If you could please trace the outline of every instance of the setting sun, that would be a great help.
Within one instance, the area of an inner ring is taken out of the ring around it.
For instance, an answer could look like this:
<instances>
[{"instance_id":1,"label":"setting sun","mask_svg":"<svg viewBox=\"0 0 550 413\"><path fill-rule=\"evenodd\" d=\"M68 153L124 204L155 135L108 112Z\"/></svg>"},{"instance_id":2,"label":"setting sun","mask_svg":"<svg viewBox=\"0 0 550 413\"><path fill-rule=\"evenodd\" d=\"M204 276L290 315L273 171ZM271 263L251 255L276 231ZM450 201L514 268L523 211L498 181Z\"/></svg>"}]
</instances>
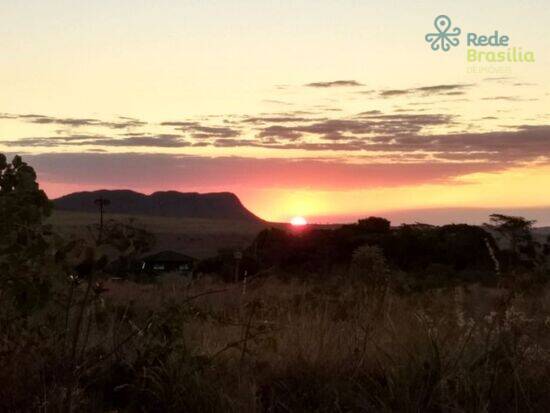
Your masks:
<instances>
[{"instance_id":1,"label":"setting sun","mask_svg":"<svg viewBox=\"0 0 550 413\"><path fill-rule=\"evenodd\" d=\"M293 217L290 222L292 226L303 226L307 225L307 221L304 217L298 216L297 217Z\"/></svg>"}]
</instances>

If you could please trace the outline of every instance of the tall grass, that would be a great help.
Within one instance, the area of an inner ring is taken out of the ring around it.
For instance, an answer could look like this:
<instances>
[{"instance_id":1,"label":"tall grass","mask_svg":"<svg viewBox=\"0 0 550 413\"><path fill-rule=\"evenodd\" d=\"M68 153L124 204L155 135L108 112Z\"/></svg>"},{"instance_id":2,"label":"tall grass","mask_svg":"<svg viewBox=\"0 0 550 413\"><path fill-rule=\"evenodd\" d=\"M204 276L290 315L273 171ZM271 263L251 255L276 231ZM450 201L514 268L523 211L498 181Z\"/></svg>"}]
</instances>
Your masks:
<instances>
[{"instance_id":1,"label":"tall grass","mask_svg":"<svg viewBox=\"0 0 550 413\"><path fill-rule=\"evenodd\" d=\"M225 284L206 278L192 283L177 277L167 277L157 284L106 283L107 291L83 311L81 339L77 363L70 366L55 337L63 336L62 318L36 320L42 329L25 327L29 337L15 334L3 336L3 367L0 373L0 408L5 411L62 411L68 390L74 392L70 411L238 412L357 411L444 412L451 411L545 411L549 403L550 345L549 303L545 289L457 287L400 295L391 288L374 288L362 281L338 278L323 282L283 281L273 276L249 282L245 295L241 286ZM66 369L81 368L78 380L71 390L73 372Z\"/></svg>"}]
</instances>

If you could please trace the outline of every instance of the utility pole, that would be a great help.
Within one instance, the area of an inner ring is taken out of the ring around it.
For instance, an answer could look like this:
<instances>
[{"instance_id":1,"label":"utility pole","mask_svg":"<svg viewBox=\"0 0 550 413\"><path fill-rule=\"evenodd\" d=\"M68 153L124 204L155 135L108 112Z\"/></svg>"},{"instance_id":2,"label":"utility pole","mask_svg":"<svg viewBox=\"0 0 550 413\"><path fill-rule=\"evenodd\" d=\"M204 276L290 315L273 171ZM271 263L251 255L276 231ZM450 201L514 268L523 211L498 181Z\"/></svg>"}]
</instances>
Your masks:
<instances>
[{"instance_id":1,"label":"utility pole","mask_svg":"<svg viewBox=\"0 0 550 413\"><path fill-rule=\"evenodd\" d=\"M110 200L100 197L94 201L95 204L99 206L100 215L99 234L99 242L101 242L102 236L104 219L103 218L104 211L104 207L110 205Z\"/></svg>"}]
</instances>

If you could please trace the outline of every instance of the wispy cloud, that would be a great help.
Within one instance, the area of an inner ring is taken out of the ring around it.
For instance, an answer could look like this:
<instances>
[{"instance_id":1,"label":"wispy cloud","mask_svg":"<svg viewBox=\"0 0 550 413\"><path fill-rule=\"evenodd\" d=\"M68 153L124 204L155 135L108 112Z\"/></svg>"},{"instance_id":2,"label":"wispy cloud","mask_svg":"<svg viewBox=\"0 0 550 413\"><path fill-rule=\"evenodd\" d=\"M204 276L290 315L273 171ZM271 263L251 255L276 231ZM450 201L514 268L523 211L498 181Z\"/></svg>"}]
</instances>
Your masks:
<instances>
[{"instance_id":1,"label":"wispy cloud","mask_svg":"<svg viewBox=\"0 0 550 413\"><path fill-rule=\"evenodd\" d=\"M190 133L193 138L197 139L224 138L235 137L240 135L240 131L231 127L225 126L205 126L198 122L178 121L161 122L161 126L171 126L180 131Z\"/></svg>"},{"instance_id":2,"label":"wispy cloud","mask_svg":"<svg viewBox=\"0 0 550 413\"><path fill-rule=\"evenodd\" d=\"M385 98L398 96L415 95L428 96L444 94L445 95L455 95L464 94L466 89L473 87L476 84L439 84L437 85L425 86L421 87L404 89L395 89L383 90L379 92L379 96Z\"/></svg>"},{"instance_id":3,"label":"wispy cloud","mask_svg":"<svg viewBox=\"0 0 550 413\"><path fill-rule=\"evenodd\" d=\"M117 121L104 121L92 118L67 118L53 117L44 115L32 114L1 114L0 118L9 119L18 119L28 123L48 125L52 125L65 126L74 128L87 127L101 127L113 129L120 129L144 126L148 123L137 119L126 117L119 117Z\"/></svg>"},{"instance_id":4,"label":"wispy cloud","mask_svg":"<svg viewBox=\"0 0 550 413\"><path fill-rule=\"evenodd\" d=\"M178 148L192 146L192 143L184 140L181 136L165 134L155 136L141 135L124 138L116 138L88 135L75 135L60 137L61 136L47 137L32 137L16 140L2 141L9 146L36 147L49 147L86 146L115 147L138 147L161 148Z\"/></svg>"},{"instance_id":5,"label":"wispy cloud","mask_svg":"<svg viewBox=\"0 0 550 413\"><path fill-rule=\"evenodd\" d=\"M306 87L317 88L323 88L346 87L360 87L365 85L355 80L335 80L337 81L315 82L309 83L305 85Z\"/></svg>"},{"instance_id":6,"label":"wispy cloud","mask_svg":"<svg viewBox=\"0 0 550 413\"><path fill-rule=\"evenodd\" d=\"M550 164L550 125L536 125L522 124L496 132L424 133L426 127L451 124L454 120L447 115L385 114L370 111L349 119L336 119L292 125L273 124L260 127L256 137L225 136L217 131L207 139L189 138L176 134L141 135L136 133L129 133L123 137L109 137L94 135L77 135L42 137L32 137L15 140L2 140L3 144L13 147L76 148L88 148L105 149L110 147L127 148L143 148L149 151L159 148L213 147L220 148L238 148L251 147L278 150L326 151L335 152L342 151L369 154L384 154L380 159L404 162L417 162L422 159L429 164L435 161L442 163L471 162L491 164L493 169L534 162Z\"/></svg>"},{"instance_id":7,"label":"wispy cloud","mask_svg":"<svg viewBox=\"0 0 550 413\"><path fill-rule=\"evenodd\" d=\"M482 100L491 101L509 101L513 102L528 101L536 101L539 99L535 98L525 98L518 96L491 96L487 97L483 97Z\"/></svg>"}]
</instances>

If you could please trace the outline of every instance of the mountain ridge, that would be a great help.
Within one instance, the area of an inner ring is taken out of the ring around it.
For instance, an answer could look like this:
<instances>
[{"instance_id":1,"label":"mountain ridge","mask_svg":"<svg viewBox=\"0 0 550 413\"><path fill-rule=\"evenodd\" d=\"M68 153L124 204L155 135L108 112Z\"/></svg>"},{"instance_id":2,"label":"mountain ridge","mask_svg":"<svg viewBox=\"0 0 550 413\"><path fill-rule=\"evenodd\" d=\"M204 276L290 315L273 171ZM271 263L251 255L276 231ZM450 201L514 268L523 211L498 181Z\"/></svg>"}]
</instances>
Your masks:
<instances>
[{"instance_id":1,"label":"mountain ridge","mask_svg":"<svg viewBox=\"0 0 550 413\"><path fill-rule=\"evenodd\" d=\"M86 191L72 193L53 200L54 208L61 211L98 212L98 206L93 202L99 198L109 199L110 203L105 209L109 212L114 213L157 216L163 217L224 219L253 222L263 222L263 220L248 210L234 193L228 192L216 192L208 193L169 191L157 191L148 195L128 189L119 189L117 190L108 190Z\"/></svg>"}]
</instances>

